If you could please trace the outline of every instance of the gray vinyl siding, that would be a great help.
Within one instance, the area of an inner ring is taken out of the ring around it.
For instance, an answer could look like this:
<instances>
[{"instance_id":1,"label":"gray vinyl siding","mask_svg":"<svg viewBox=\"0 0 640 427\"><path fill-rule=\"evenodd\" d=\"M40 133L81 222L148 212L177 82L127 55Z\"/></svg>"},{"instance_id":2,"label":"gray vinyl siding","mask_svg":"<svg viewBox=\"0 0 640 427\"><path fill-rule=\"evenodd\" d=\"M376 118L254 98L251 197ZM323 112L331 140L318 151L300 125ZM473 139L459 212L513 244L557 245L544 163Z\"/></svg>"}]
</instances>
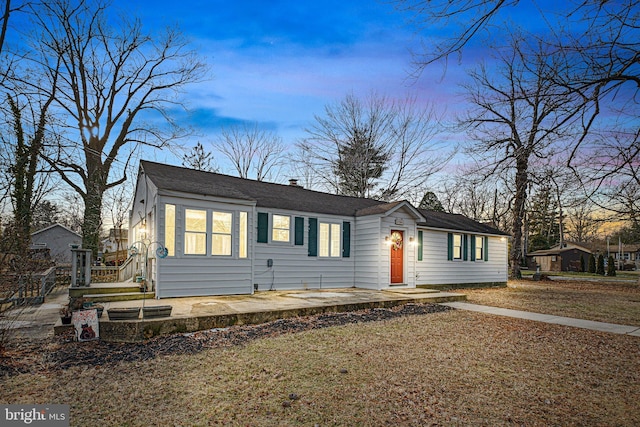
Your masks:
<instances>
[{"instance_id":1,"label":"gray vinyl siding","mask_svg":"<svg viewBox=\"0 0 640 427\"><path fill-rule=\"evenodd\" d=\"M156 260L157 298L185 296L248 294L253 293L252 260L252 247L255 237L254 216L254 207L252 206L175 197L160 197L158 201L158 214L157 233L159 242L164 242L165 204L176 204L175 245L175 256ZM232 239L232 256L184 255L184 209L198 209L207 210L208 231L207 236L207 253L211 251L211 211L233 212ZM248 224L247 231L248 237L247 258L239 258L239 234L240 230L239 215L241 211L248 212Z\"/></svg>"},{"instance_id":2,"label":"gray vinyl siding","mask_svg":"<svg viewBox=\"0 0 640 427\"><path fill-rule=\"evenodd\" d=\"M222 262L207 256L200 258L191 257L183 258L166 258L161 261L161 280L157 295L159 298L185 296L252 294L251 265L251 259L228 259Z\"/></svg>"},{"instance_id":3,"label":"gray vinyl siding","mask_svg":"<svg viewBox=\"0 0 640 427\"><path fill-rule=\"evenodd\" d=\"M356 237L353 241L352 248L352 258L356 259L355 270L355 286L359 288L380 289L380 283L381 265L380 258L382 248L384 245L381 233L381 218L377 216L357 217L355 226L351 228L356 230Z\"/></svg>"},{"instance_id":4,"label":"gray vinyl siding","mask_svg":"<svg viewBox=\"0 0 640 427\"><path fill-rule=\"evenodd\" d=\"M506 237L488 236L488 261L480 260L475 261L447 260L447 231L422 229L423 233L423 261L416 262L417 270L417 284L421 285L438 284L461 284L507 282L507 241ZM464 234L464 232L452 232Z\"/></svg>"},{"instance_id":5,"label":"gray vinyl siding","mask_svg":"<svg viewBox=\"0 0 640 427\"><path fill-rule=\"evenodd\" d=\"M341 216L325 216L293 211L255 208L257 212L264 212L269 214L269 243L255 243L254 260L254 284L258 285L258 291L273 289L278 290L342 288L354 286L354 257L344 258L341 250L337 257L321 257L318 251L318 256L308 256L308 232L309 218L316 218L318 223L327 223L340 224L341 228L340 238L342 247L342 233L343 221L351 222L351 243L353 252L354 232L354 218ZM288 243L271 241L272 214L290 216L290 239ZM302 245L295 245L294 232L295 217L304 218L304 241ZM268 266L268 259L272 260L272 267Z\"/></svg>"},{"instance_id":6,"label":"gray vinyl siding","mask_svg":"<svg viewBox=\"0 0 640 427\"><path fill-rule=\"evenodd\" d=\"M78 234L58 224L52 226L31 234L31 244L33 248L49 248L52 260L59 264L70 264L72 260L70 244L75 244L80 245L82 242L82 237Z\"/></svg>"}]
</instances>

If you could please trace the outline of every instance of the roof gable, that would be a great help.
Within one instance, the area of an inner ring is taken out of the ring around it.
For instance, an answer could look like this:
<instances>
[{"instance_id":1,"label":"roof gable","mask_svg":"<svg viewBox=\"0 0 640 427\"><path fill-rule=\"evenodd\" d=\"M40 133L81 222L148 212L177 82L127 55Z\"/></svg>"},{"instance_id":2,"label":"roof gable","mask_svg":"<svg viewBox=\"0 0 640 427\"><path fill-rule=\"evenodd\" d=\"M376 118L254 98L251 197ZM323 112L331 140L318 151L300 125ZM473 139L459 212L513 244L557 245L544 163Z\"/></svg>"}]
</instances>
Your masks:
<instances>
[{"instance_id":1,"label":"roof gable","mask_svg":"<svg viewBox=\"0 0 640 427\"><path fill-rule=\"evenodd\" d=\"M543 249L528 253L527 255L530 256L558 255L568 251L578 250L589 254L593 253L589 249L579 245L571 243L564 243L562 247L560 245L556 245L548 249Z\"/></svg>"},{"instance_id":2,"label":"roof gable","mask_svg":"<svg viewBox=\"0 0 640 427\"><path fill-rule=\"evenodd\" d=\"M81 235L58 223L56 223L32 233L31 232L31 236L35 236L40 234L45 233L55 228L59 228L78 237L82 237Z\"/></svg>"},{"instance_id":3,"label":"roof gable","mask_svg":"<svg viewBox=\"0 0 640 427\"><path fill-rule=\"evenodd\" d=\"M375 205L367 208L361 209L356 212L356 216L363 216L372 215L387 216L401 209L405 209L407 211L418 221L424 221L425 219L418 209L415 208L412 204L407 201L395 201L397 202L392 202Z\"/></svg>"}]
</instances>

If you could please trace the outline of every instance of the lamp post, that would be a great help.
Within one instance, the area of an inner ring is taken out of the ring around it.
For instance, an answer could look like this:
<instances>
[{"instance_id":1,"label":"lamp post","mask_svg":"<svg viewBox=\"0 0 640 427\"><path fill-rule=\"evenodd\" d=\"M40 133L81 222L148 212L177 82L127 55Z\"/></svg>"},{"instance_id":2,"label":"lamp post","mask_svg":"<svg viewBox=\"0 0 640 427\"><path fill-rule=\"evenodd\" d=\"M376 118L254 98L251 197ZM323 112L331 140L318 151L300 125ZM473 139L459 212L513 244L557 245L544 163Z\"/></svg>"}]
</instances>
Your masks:
<instances>
[{"instance_id":1,"label":"lamp post","mask_svg":"<svg viewBox=\"0 0 640 427\"><path fill-rule=\"evenodd\" d=\"M142 285L146 293L146 283L148 271L149 250L156 245L155 253L158 258L165 258L168 254L168 250L162 243L155 241L150 241L148 238L134 242L129 248L129 252L131 256L144 256L144 266L142 270L141 279Z\"/></svg>"}]
</instances>

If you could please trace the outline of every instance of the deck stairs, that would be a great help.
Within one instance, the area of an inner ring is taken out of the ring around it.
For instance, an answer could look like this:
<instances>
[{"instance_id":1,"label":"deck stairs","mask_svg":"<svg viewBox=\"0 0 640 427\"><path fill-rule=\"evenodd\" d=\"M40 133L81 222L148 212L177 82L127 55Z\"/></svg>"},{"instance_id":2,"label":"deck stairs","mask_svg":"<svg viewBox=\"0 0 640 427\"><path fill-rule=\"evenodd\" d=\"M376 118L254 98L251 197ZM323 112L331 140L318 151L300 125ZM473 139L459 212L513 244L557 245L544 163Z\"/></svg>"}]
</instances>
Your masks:
<instances>
[{"instance_id":1,"label":"deck stairs","mask_svg":"<svg viewBox=\"0 0 640 427\"><path fill-rule=\"evenodd\" d=\"M148 299L155 299L155 292L145 292L141 291L139 284L131 281L126 282L112 283L99 283L93 284L89 287L69 287L69 297L76 298L83 297L87 302L100 303L104 302L125 301Z\"/></svg>"}]
</instances>

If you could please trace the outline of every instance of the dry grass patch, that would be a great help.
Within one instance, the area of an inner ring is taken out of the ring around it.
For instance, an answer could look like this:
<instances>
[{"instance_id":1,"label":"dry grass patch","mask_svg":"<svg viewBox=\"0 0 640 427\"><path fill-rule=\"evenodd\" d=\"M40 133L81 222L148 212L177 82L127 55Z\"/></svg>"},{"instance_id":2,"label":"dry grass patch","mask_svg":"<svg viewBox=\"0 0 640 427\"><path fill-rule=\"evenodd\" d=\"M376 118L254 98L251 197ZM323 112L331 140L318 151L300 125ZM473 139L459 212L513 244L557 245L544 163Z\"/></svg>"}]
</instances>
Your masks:
<instances>
[{"instance_id":1,"label":"dry grass patch","mask_svg":"<svg viewBox=\"0 0 640 427\"><path fill-rule=\"evenodd\" d=\"M207 350L194 355L174 355L141 362L123 362L110 367L76 367L63 371L22 374L4 379L0 402L70 403L72 425L236 425L261 426L328 425L351 426L410 425L520 425L533 426L612 425L629 426L640 425L640 371L640 338L615 335L469 312L451 311L442 313L406 317L387 321L341 326L256 340L246 345Z\"/></svg>"},{"instance_id":2,"label":"dry grass patch","mask_svg":"<svg viewBox=\"0 0 640 427\"><path fill-rule=\"evenodd\" d=\"M534 282L529 280L509 281L507 288L494 288L462 291L467 295L468 302L499 307L598 321L628 325L640 326L640 287L635 283L579 281L552 281Z\"/></svg>"}]
</instances>

